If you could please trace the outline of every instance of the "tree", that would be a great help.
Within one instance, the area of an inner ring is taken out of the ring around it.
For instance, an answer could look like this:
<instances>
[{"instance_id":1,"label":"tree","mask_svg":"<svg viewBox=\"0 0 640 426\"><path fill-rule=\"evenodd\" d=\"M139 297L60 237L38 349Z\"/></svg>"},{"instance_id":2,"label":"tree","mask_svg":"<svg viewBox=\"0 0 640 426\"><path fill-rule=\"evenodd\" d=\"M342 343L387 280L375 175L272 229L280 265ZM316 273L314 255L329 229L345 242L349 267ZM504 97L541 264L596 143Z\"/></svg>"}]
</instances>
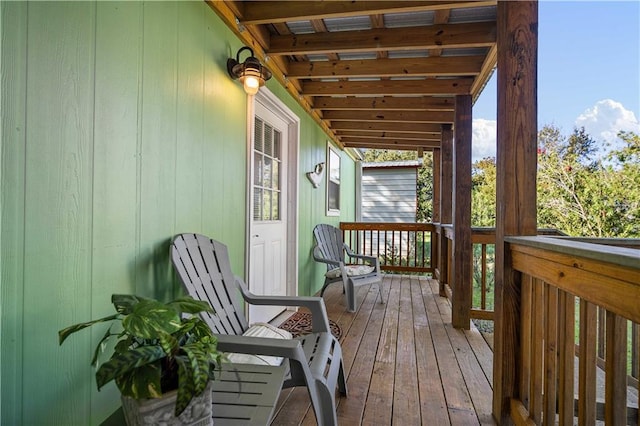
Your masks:
<instances>
[{"instance_id":1,"label":"tree","mask_svg":"<svg viewBox=\"0 0 640 426\"><path fill-rule=\"evenodd\" d=\"M558 229L572 236L609 237L640 237L640 160L640 138L633 133L620 132L619 136L625 144L623 148L612 151L604 159L597 157L597 143L585 132L584 128L574 130L568 138L564 138L556 127L546 125L539 134L538 185L538 226Z\"/></svg>"},{"instance_id":2,"label":"tree","mask_svg":"<svg viewBox=\"0 0 640 426\"><path fill-rule=\"evenodd\" d=\"M495 158L490 157L478 161L473 164L472 171L472 210L471 225L477 227L495 227L496 215L496 162Z\"/></svg>"},{"instance_id":3,"label":"tree","mask_svg":"<svg viewBox=\"0 0 640 426\"><path fill-rule=\"evenodd\" d=\"M571 235L601 236L595 226L596 222L590 219L592 214L589 210L589 200L594 194L587 197L586 188L593 177L593 173L599 166L599 162L593 158L595 143L583 130L576 129L568 139L563 137L555 126L545 126L539 133L538 182L538 228L557 228Z\"/></svg>"},{"instance_id":4,"label":"tree","mask_svg":"<svg viewBox=\"0 0 640 426\"><path fill-rule=\"evenodd\" d=\"M618 136L624 144L621 148L610 151L604 158L599 157L597 142L582 128L576 128L568 137L564 136L556 126L546 125L538 133L538 177L537 181L538 227L557 229L572 236L640 238L640 136L632 132L620 132ZM486 158L473 164L472 175L472 226L494 227L496 211L496 163L494 158ZM425 222L432 221L432 156L426 155L418 175L418 220ZM417 159L416 152L368 150L365 155L366 161L387 161Z\"/></svg>"},{"instance_id":5,"label":"tree","mask_svg":"<svg viewBox=\"0 0 640 426\"><path fill-rule=\"evenodd\" d=\"M610 236L625 238L640 238L640 135L630 132L619 132L618 137L626 144L621 148L610 152L606 159L603 169L603 175L601 179L604 194L610 201L607 209L602 211L603 222Z\"/></svg>"}]
</instances>

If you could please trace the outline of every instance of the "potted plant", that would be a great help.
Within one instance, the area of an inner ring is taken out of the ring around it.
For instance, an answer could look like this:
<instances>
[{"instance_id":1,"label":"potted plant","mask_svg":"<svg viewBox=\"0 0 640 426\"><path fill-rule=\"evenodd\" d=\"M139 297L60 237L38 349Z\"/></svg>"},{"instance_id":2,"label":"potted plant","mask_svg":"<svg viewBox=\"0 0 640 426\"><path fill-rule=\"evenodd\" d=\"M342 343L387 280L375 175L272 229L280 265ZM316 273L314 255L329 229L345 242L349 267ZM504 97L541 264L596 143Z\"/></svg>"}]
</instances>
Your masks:
<instances>
[{"instance_id":1,"label":"potted plant","mask_svg":"<svg viewBox=\"0 0 640 426\"><path fill-rule=\"evenodd\" d=\"M138 296L114 294L111 299L117 313L100 319L74 325L59 331L59 344L63 343L68 336L87 327L104 322L116 322L121 324L115 332L112 323L96 347L91 364L97 366L100 354L109 340L116 340L111 358L97 367L96 379L98 390L113 379L122 394L123 408L128 424L181 424L202 425L211 423L211 392L208 388L215 366L220 364L223 355L217 350L217 340L207 325L197 314L204 311L214 312L208 303L195 300L188 296L166 303ZM140 414L130 413L131 409L140 409ZM149 412L159 406L160 412ZM198 397L208 399L201 402Z\"/></svg>"}]
</instances>

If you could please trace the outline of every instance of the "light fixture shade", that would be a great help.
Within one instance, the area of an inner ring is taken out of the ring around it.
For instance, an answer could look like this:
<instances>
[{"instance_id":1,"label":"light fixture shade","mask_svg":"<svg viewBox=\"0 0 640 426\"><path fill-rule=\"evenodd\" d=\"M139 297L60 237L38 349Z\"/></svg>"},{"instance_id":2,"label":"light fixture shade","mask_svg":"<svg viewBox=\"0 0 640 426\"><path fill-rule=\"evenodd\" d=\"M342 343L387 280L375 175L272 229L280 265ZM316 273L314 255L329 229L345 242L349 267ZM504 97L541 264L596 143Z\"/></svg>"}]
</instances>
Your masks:
<instances>
[{"instance_id":1,"label":"light fixture shade","mask_svg":"<svg viewBox=\"0 0 640 426\"><path fill-rule=\"evenodd\" d=\"M253 50L250 48L245 46L238 51L235 59L229 58L227 62L227 69L230 76L234 79L238 79L243 84L245 92L249 95L254 95L258 92L259 88L265 84L265 81L271 78L272 74L267 68L263 66L257 58L253 56ZM250 51L250 56L246 58L244 62L240 63L239 59L240 53L245 50Z\"/></svg>"}]
</instances>

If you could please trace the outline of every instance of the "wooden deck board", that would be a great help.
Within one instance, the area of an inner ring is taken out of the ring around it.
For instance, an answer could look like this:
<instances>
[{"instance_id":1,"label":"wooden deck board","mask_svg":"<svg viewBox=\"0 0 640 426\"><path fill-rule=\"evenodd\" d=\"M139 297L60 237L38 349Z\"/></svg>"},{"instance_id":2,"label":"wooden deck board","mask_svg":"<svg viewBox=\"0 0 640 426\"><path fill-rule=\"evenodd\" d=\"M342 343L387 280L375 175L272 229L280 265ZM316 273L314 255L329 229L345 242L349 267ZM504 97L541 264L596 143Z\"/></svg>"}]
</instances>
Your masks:
<instances>
[{"instance_id":1,"label":"wooden deck board","mask_svg":"<svg viewBox=\"0 0 640 426\"><path fill-rule=\"evenodd\" d=\"M491 412L492 398L492 389L477 358L477 355L473 352L472 347L465 334L465 330L455 329L450 322L450 316L448 306L448 302L441 299L438 304L439 309L444 322L444 326L454 350L458 364L479 420L481 424L490 424L493 420ZM431 282L432 290L438 290L437 283Z\"/></svg>"},{"instance_id":2,"label":"wooden deck board","mask_svg":"<svg viewBox=\"0 0 640 426\"><path fill-rule=\"evenodd\" d=\"M443 304L443 309L449 303L447 299L437 296L433 292L433 288L427 282L422 288L428 317L432 320L431 325L432 335L444 390L451 423L455 425L466 425L479 424L464 378L457 361L455 351L450 342L444 323L445 319L440 314L439 304Z\"/></svg>"},{"instance_id":3,"label":"wooden deck board","mask_svg":"<svg viewBox=\"0 0 640 426\"><path fill-rule=\"evenodd\" d=\"M393 404L393 397L397 338L398 332L398 310L400 294L400 281L398 277L393 277L387 300L387 305L378 342L372 377L371 376L362 424L391 424Z\"/></svg>"},{"instance_id":4,"label":"wooden deck board","mask_svg":"<svg viewBox=\"0 0 640 426\"><path fill-rule=\"evenodd\" d=\"M424 277L393 275L386 275L382 284L384 304L379 304L377 284L357 288L357 309L355 313L346 312L345 300L339 285L329 286L324 296L329 317L340 325L343 335L341 339L349 396L337 399L338 422L342 425L406 425L435 424L440 425L495 424L491 416L492 351L475 327L468 331L457 330L451 327L451 307L449 301L439 296L437 282ZM282 393L273 425L314 425L315 419L305 388L299 388L292 391L286 390Z\"/></svg>"},{"instance_id":5,"label":"wooden deck board","mask_svg":"<svg viewBox=\"0 0 640 426\"><path fill-rule=\"evenodd\" d=\"M411 278L407 276L401 279L400 307L398 321L399 325L398 330L395 376L393 398L393 424L410 424L415 418L416 414L420 414L420 407L416 359L416 346L421 344L415 341L414 329L414 319L411 290L412 285Z\"/></svg>"},{"instance_id":6,"label":"wooden deck board","mask_svg":"<svg viewBox=\"0 0 640 426\"><path fill-rule=\"evenodd\" d=\"M416 354L421 405L421 418L430 424L439 425L450 423L445 396L429 324L421 290L419 283L412 286L412 297L416 345Z\"/></svg>"}]
</instances>

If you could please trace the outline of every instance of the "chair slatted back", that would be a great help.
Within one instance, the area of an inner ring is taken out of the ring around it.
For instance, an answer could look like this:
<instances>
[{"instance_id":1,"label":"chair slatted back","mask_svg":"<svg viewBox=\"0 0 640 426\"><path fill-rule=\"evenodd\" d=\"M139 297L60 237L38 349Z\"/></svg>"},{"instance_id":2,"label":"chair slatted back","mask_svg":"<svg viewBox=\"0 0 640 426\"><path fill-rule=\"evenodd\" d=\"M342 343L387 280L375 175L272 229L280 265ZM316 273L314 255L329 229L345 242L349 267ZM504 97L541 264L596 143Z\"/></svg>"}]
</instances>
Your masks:
<instances>
[{"instance_id":1,"label":"chair slatted back","mask_svg":"<svg viewBox=\"0 0 640 426\"><path fill-rule=\"evenodd\" d=\"M209 302L216 313L201 313L203 318L216 334L241 335L248 327L235 278L230 266L227 247L221 243L199 234L181 234L176 237L172 243L171 254L173 264L188 294L195 299Z\"/></svg>"},{"instance_id":2,"label":"chair slatted back","mask_svg":"<svg viewBox=\"0 0 640 426\"><path fill-rule=\"evenodd\" d=\"M317 224L314 229L314 235L317 246L323 258L336 261L344 261L344 249L342 231L338 228L328 224ZM327 264L327 268L331 269L335 267Z\"/></svg>"}]
</instances>

